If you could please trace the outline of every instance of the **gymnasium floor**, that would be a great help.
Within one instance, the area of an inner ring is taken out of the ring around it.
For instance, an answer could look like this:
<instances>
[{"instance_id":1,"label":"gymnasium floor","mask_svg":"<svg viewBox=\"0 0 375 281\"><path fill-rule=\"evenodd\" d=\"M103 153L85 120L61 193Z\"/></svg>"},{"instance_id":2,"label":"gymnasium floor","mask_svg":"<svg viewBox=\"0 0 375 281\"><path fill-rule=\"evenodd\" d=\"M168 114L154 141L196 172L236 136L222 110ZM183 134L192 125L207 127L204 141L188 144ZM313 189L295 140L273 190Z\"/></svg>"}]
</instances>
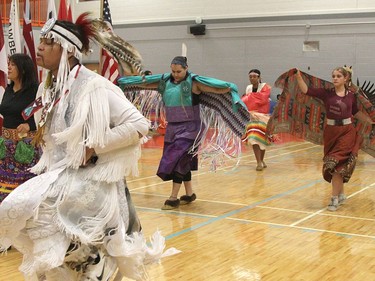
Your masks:
<instances>
[{"instance_id":1,"label":"gymnasium floor","mask_svg":"<svg viewBox=\"0 0 375 281\"><path fill-rule=\"evenodd\" d=\"M174 247L182 252L162 259L161 263L147 266L150 280L163 281L181 280L202 281L262 280L266 281L307 280L311 281L340 280L370 281L375 279L375 159L361 151L356 169L350 182L346 185L347 201L335 213L326 210L331 190L330 184L324 182L321 175L322 153L322 146L286 137L269 148L266 153L267 168L259 172L255 171L255 162L251 147L243 146L243 153L239 166L234 170L229 167L212 172L205 166L193 173L193 186L198 198L195 202L172 211L162 211L160 208L169 195L171 188L171 182L162 182L155 174L162 151L162 137L154 136L144 147L140 164L140 176L136 178L128 178L128 184L147 238L155 231L160 230L166 239L167 248ZM0 280L15 281L24 280L17 269L21 261L21 257L16 250L11 250L7 256L2 256L0 266Z\"/></svg>"}]
</instances>

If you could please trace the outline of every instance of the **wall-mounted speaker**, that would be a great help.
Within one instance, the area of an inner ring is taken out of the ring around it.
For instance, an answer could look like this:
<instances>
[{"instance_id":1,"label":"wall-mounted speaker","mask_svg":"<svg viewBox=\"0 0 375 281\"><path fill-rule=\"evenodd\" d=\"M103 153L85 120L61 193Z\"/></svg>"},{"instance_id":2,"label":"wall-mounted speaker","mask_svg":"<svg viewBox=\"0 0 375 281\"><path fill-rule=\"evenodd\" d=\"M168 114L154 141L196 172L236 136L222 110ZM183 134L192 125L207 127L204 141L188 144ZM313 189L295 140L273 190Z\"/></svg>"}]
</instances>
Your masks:
<instances>
[{"instance_id":1,"label":"wall-mounted speaker","mask_svg":"<svg viewBox=\"0 0 375 281\"><path fill-rule=\"evenodd\" d=\"M196 25L192 25L189 27L190 31L191 34L196 35L205 35L206 27L206 25L198 24Z\"/></svg>"}]
</instances>

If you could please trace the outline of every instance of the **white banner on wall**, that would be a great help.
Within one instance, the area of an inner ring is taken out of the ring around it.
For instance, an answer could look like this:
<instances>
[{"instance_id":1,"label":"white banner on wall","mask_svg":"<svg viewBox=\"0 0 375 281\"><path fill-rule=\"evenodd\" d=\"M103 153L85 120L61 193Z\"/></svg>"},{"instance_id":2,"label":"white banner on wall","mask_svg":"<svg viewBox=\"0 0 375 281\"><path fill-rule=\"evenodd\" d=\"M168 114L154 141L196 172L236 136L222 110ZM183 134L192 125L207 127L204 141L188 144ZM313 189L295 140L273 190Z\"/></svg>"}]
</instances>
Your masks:
<instances>
[{"instance_id":1,"label":"white banner on wall","mask_svg":"<svg viewBox=\"0 0 375 281\"><path fill-rule=\"evenodd\" d=\"M21 44L20 33L21 35L20 28L20 24L19 11L18 0L12 0L10 14L9 20L8 37L8 50L10 55L14 54L15 53L22 53Z\"/></svg>"}]
</instances>

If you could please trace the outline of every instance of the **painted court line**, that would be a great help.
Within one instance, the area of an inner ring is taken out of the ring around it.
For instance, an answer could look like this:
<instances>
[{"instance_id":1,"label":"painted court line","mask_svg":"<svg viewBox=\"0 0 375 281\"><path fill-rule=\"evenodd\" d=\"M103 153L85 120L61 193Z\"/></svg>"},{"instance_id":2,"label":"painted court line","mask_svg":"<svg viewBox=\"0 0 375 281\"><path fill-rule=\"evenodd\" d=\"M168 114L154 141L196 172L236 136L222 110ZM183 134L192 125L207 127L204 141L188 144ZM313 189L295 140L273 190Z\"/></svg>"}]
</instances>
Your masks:
<instances>
[{"instance_id":1,"label":"painted court line","mask_svg":"<svg viewBox=\"0 0 375 281\"><path fill-rule=\"evenodd\" d=\"M231 218L232 216L251 209L258 207L263 204L272 201L272 200L281 198L288 195L314 186L318 183L324 181L321 179L319 180L315 180L307 184L270 197L248 205L236 204L239 206L244 206L240 208L226 213L219 216L214 216L188 213L177 211L162 211L158 209L138 207L135 207L140 210L172 214L180 216L192 216L207 219L206 221L194 225L185 229L170 234L165 237L168 240L179 236L202 227L219 221L224 219L237 220L241 219ZM313 231L331 233L342 235L371 238L375 238L375 236L341 232L322 229L318 229L298 226L298 224L306 220L323 212L325 208L315 212L311 213L304 218L291 224L278 224L261 221L241 220L248 222L259 223L276 226L294 228L309 231ZM300 152L320 147L319 145L311 145L309 147L286 152L268 157L266 159L278 158L281 156L289 155ZM132 189L131 192L163 184L166 182L161 182ZM353 196L375 185L374 183L350 195L348 198ZM208 171L206 172L197 173L196 175L204 175L212 172ZM143 180L147 178L143 178L129 181L129 183ZM248 154L241 157L241 159L254 156ZM305 144L307 144L304 142L293 146L299 146ZM224 168L217 168L218 171L226 169ZM219 203L225 203L230 204L232 203L216 201ZM148 178L155 178L156 176L146 177ZM285 150L285 147L281 148ZM143 192L138 194L144 194Z\"/></svg>"},{"instance_id":2,"label":"painted court line","mask_svg":"<svg viewBox=\"0 0 375 281\"><path fill-rule=\"evenodd\" d=\"M276 155L270 156L265 158L265 160L267 160L275 158L282 156L293 154L297 152L308 150L319 146L317 145L313 145L306 148L296 150L283 153ZM149 187L159 186L160 185L166 184L166 182L162 181L160 181L160 182L142 186L130 189L130 192L134 192L133 191L145 189ZM154 175L152 176L144 177L127 181L128 184L135 182L141 181L147 179L154 178L158 178L156 177L158 176ZM193 175L195 176L199 176L204 175L209 173L213 173L210 171L206 171L204 172L200 172ZM231 169L222 168L218 168L217 171L227 171L227 172ZM241 159L248 157L247 155L241 157Z\"/></svg>"},{"instance_id":3,"label":"painted court line","mask_svg":"<svg viewBox=\"0 0 375 281\"><path fill-rule=\"evenodd\" d=\"M229 220L241 221L249 223L256 223L268 225L273 226L284 227L289 228L300 229L306 231L318 232L327 233L331 233L339 235L357 237L368 238L375 239L375 236L371 235L359 234L355 233L343 232L329 230L323 229L311 228L307 227L295 226L287 224L283 224L273 223L261 221L248 220L233 218L226 218Z\"/></svg>"},{"instance_id":4,"label":"painted court line","mask_svg":"<svg viewBox=\"0 0 375 281\"><path fill-rule=\"evenodd\" d=\"M166 236L166 240L174 238L207 225L217 222L224 219L241 221L249 223L257 223L274 226L285 227L299 229L306 231L313 231L325 233L330 233L347 236L368 238L375 239L375 236L355 233L343 232L321 229L305 227L298 226L297 224L302 222L306 220L323 212L325 208L311 214L303 219L291 224L280 224L261 221L248 220L233 218L230 217L234 215L257 207L263 204L283 197L305 189L315 185L324 180L318 180L297 188L292 189L280 194L275 195L260 201L251 204L235 210L229 212L219 216L206 215L200 214L176 211L164 211L158 210L151 208L136 208L142 210L146 210L154 212L156 211L162 213L169 213L174 214L180 216L192 216L202 218L208 218L208 220L194 225L190 227ZM352 218L356 219L373 221L375 220L370 219L345 216L329 214L322 214L320 215L334 216L348 218ZM364 191L374 186L375 186L375 183L373 183L350 195L351 197ZM261 208L273 208L271 207L261 206Z\"/></svg>"},{"instance_id":5,"label":"painted court line","mask_svg":"<svg viewBox=\"0 0 375 281\"><path fill-rule=\"evenodd\" d=\"M136 208L137 210L148 211L153 213L155 212L163 214L171 214L181 216L193 217L202 218L215 218L218 216L213 215L203 214L187 212L170 210L168 211L162 210L159 208L155 209L157 208L142 207L138 207Z\"/></svg>"},{"instance_id":6,"label":"painted court line","mask_svg":"<svg viewBox=\"0 0 375 281\"><path fill-rule=\"evenodd\" d=\"M304 218L299 220L292 224L291 225L291 226L295 226L317 215L326 210L326 208L319 210L318 211L311 214L312 215L307 216ZM375 182L371 184L351 194L351 195L347 197L350 198L365 191L370 188L374 186L375 186Z\"/></svg>"},{"instance_id":7,"label":"painted court line","mask_svg":"<svg viewBox=\"0 0 375 281\"><path fill-rule=\"evenodd\" d=\"M320 215L324 216L341 217L339 218L353 219L367 221L374 221L375 223L375 219L359 217L342 215L338 215L333 213L320 213ZM268 209L272 209L276 210L292 212L299 213L311 214L315 214L316 212L305 211L290 209L274 207L266 206L257 206L257 208ZM321 209L324 210L326 209Z\"/></svg>"},{"instance_id":8,"label":"painted court line","mask_svg":"<svg viewBox=\"0 0 375 281\"><path fill-rule=\"evenodd\" d=\"M269 209L284 211L291 212L300 213L311 214L315 212L305 211L297 210L293 209L283 208L278 207L264 206L258 206L258 208Z\"/></svg>"},{"instance_id":9,"label":"painted court line","mask_svg":"<svg viewBox=\"0 0 375 281\"><path fill-rule=\"evenodd\" d=\"M280 194L275 195L260 201L254 203L235 210L231 211L219 216L215 217L212 218L204 222L196 224L196 225L171 234L167 236L166 235L166 240L174 238L186 233L197 229L210 224L232 216L247 210L254 208L259 205L269 202L275 199L281 198L287 195L303 190L312 186L316 185L316 183L321 181L323 180L317 180L319 181L314 181L300 187L292 189Z\"/></svg>"},{"instance_id":10,"label":"painted court line","mask_svg":"<svg viewBox=\"0 0 375 281\"><path fill-rule=\"evenodd\" d=\"M353 237L359 237L366 238L375 239L375 236L355 233L335 231L324 229L313 228L307 227L297 226L289 224L284 224L252 220L243 219L227 217L224 220L241 221L239 222L264 224L264 225L281 227L299 229L305 231L326 233L330 233L338 235ZM187 212L175 211L170 211L166 212L159 209L142 207L143 208L136 208L144 211L148 211L161 213L165 214L167 213L180 216L184 216L208 219L210 220L194 226L173 234L166 236L166 240L168 240L188 232L209 224L208 222L210 221L210 223L218 221L219 216L199 214ZM375 220L370 219L354 217L334 215L338 217L350 218L374 221ZM321 215L334 216L327 214L323 214Z\"/></svg>"},{"instance_id":11,"label":"painted court line","mask_svg":"<svg viewBox=\"0 0 375 281\"><path fill-rule=\"evenodd\" d=\"M236 203L224 201L209 200L201 199L196 199L196 201L213 203L229 205L242 206L246 206L249 204L240 203ZM163 195L157 194L152 194L152 196L165 198L167 196ZM144 195L146 194L142 192L133 192L132 190L131 194ZM150 209L154 209L154 210L156 209L152 208ZM143 206L142 208L144 208Z\"/></svg>"}]
</instances>

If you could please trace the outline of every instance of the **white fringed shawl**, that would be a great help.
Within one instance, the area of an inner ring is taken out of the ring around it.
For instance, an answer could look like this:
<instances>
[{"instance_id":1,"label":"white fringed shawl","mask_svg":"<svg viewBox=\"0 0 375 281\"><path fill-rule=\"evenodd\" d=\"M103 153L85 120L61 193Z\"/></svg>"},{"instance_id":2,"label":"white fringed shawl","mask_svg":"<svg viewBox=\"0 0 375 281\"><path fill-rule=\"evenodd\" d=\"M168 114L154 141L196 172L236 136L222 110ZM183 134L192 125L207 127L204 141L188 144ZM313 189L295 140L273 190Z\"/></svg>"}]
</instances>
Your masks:
<instances>
[{"instance_id":1,"label":"white fringed shawl","mask_svg":"<svg viewBox=\"0 0 375 281\"><path fill-rule=\"evenodd\" d=\"M44 171L49 170L56 160L52 159L56 153L54 143L65 148L66 167L78 169L84 161L86 147L94 148L99 158L95 166L87 167L87 179L110 182L115 182L121 180L129 174L138 175L137 163L140 156L140 143L138 133L132 124L128 123L120 124L111 124L108 97L108 90L125 99L122 91L106 79L89 71L84 66L80 67L77 80L73 78L76 71L72 71L69 76L70 90L68 94L61 95L61 99L54 110L52 122L48 122L45 134L46 145L43 149L43 154L39 162L32 168L32 172L39 174Z\"/></svg>"}]
</instances>

